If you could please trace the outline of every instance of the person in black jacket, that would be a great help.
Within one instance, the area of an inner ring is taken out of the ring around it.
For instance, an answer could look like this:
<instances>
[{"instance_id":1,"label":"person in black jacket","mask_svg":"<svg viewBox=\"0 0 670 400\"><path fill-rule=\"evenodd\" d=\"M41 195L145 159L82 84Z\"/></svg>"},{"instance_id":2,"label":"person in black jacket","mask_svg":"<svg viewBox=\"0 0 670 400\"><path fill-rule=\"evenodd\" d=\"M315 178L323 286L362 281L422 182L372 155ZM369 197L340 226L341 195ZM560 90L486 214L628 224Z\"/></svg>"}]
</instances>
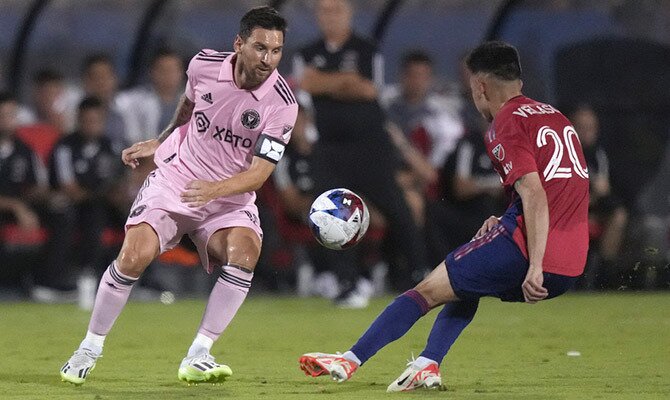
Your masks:
<instances>
[{"instance_id":1,"label":"person in black jacket","mask_svg":"<svg viewBox=\"0 0 670 400\"><path fill-rule=\"evenodd\" d=\"M329 189L343 187L350 189L361 195L383 213L389 224L393 250L403 257L392 274L396 288L405 289L420 279L427 265L422 235L413 218L396 180L396 174L400 166L400 157L385 129L385 116L377 100L379 87L383 84L383 62L374 44L354 32L351 25L353 13L351 2L343 0L318 0L315 13L323 36L300 50L294 61L294 73L301 89L311 95L319 138L313 149L314 194L317 195ZM365 307L367 299L356 287L359 272L357 249L341 252L323 249L324 255L330 267L339 277L342 292L336 301L338 305L346 307Z\"/></svg>"}]
</instances>

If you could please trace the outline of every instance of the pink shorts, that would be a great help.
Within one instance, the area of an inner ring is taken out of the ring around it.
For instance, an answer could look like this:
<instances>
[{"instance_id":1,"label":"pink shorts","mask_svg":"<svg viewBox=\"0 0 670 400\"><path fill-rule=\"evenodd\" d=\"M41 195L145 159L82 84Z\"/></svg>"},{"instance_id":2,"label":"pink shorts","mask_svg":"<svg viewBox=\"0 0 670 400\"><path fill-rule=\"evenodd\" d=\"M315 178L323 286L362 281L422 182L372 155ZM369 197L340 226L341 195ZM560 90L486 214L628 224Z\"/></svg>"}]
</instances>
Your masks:
<instances>
[{"instance_id":1,"label":"pink shorts","mask_svg":"<svg viewBox=\"0 0 670 400\"><path fill-rule=\"evenodd\" d=\"M241 205L218 200L209 203L199 208L190 208L180 201L181 190L180 185L172 184L166 180L160 170L156 169L150 173L136 197L125 225L126 231L131 227L143 223L149 224L158 235L161 253L174 248L180 241L184 234L188 234L196 246L203 266L210 274L216 265L221 265L221 261L208 256L207 247L210 238L217 231L225 228L236 227L246 227L252 229L262 241L262 230L259 223L258 212L256 205L252 203Z\"/></svg>"}]
</instances>

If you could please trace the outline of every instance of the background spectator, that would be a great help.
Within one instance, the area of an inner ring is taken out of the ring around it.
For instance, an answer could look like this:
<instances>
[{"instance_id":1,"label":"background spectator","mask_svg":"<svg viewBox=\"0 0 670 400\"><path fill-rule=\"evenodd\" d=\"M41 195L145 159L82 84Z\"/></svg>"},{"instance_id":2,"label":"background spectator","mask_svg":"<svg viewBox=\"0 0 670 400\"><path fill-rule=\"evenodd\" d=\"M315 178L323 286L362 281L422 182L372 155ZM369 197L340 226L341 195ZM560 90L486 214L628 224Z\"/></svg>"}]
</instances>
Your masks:
<instances>
[{"instance_id":1,"label":"background spectator","mask_svg":"<svg viewBox=\"0 0 670 400\"><path fill-rule=\"evenodd\" d=\"M314 145L313 160L316 194L337 187L347 187L364 196L386 216L392 216L388 221L394 249L406 258L399 270L405 275L395 281L398 286L412 284L411 270L421 275L427 266L424 247L421 236L395 180L399 166L397 152L389 140L382 111L377 101L377 91L383 82L382 60L373 44L352 31L353 8L349 1L321 0L316 3L316 15L323 37L301 49L296 59L294 71L302 89L312 96L319 139ZM360 248L355 248L344 252L322 249L324 262L338 275L343 291L335 302L344 307L363 307L367 305L367 296L356 287L360 274ZM382 157L369 157L380 153Z\"/></svg>"},{"instance_id":2,"label":"background spectator","mask_svg":"<svg viewBox=\"0 0 670 400\"><path fill-rule=\"evenodd\" d=\"M620 263L620 250L626 231L628 219L628 212L622 203L612 191L610 183L609 160L607 154L600 144L599 138L600 132L598 116L590 105L580 105L571 115L571 121L581 141L589 172L590 186L590 204L589 208L590 232L593 250L591 254L592 258L589 264L590 270L584 273L589 286L594 284L598 287L617 288L622 282L620 275L623 269Z\"/></svg>"},{"instance_id":3,"label":"background spectator","mask_svg":"<svg viewBox=\"0 0 670 400\"><path fill-rule=\"evenodd\" d=\"M7 93L0 93L0 256L3 261L0 267L0 282L16 284L29 275L30 262L34 262L39 249L36 240L40 239L39 229L42 225L37 205L44 196L44 186L46 179L43 168L35 153L26 145L16 137L18 104L15 98ZM28 262L23 258L22 247L29 244L31 256Z\"/></svg>"},{"instance_id":4,"label":"background spectator","mask_svg":"<svg viewBox=\"0 0 670 400\"><path fill-rule=\"evenodd\" d=\"M126 140L132 143L153 138L167 126L172 118L179 99L184 90L185 69L183 60L177 53L169 49L165 48L157 51L150 61L148 83L119 93L116 102L124 120Z\"/></svg>"},{"instance_id":5,"label":"background spectator","mask_svg":"<svg viewBox=\"0 0 670 400\"><path fill-rule=\"evenodd\" d=\"M78 106L77 130L61 139L55 147L50 164L50 180L53 191L53 201L51 229L51 250L47 255L47 262L39 274L41 286L64 292L75 289L77 276L82 269L92 269L103 264L101 260L105 255L102 235L105 228L111 224L110 219L117 214L116 226L123 227L123 218L114 207L117 181L124 175L119 155L113 149L110 139L105 136L106 111L103 103L95 97L86 97ZM38 288L36 297L40 300L51 301L48 291ZM59 293L52 293L55 301ZM78 242L86 245L77 246Z\"/></svg>"}]
</instances>

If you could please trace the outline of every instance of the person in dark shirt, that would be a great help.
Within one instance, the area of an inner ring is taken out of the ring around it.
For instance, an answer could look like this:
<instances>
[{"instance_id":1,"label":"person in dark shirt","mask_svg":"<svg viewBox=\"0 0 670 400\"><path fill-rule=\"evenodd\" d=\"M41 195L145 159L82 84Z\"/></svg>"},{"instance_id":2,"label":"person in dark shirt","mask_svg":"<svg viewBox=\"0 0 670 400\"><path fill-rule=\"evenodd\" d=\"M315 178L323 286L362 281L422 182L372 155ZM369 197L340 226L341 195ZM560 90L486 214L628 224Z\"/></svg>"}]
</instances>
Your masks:
<instances>
[{"instance_id":1,"label":"person in dark shirt","mask_svg":"<svg viewBox=\"0 0 670 400\"><path fill-rule=\"evenodd\" d=\"M598 288L617 288L622 283L621 278L616 276L621 274L622 268L618 265L620 252L628 221L628 212L622 202L611 189L609 169L609 159L599 140L599 122L598 117L593 108L587 104L582 104L575 109L571 119L582 144L588 168L590 179L590 195L589 216L592 239L595 243L596 258L592 258L585 278L588 286L594 286Z\"/></svg>"},{"instance_id":2,"label":"person in dark shirt","mask_svg":"<svg viewBox=\"0 0 670 400\"><path fill-rule=\"evenodd\" d=\"M105 136L105 124L106 112L103 103L96 98L89 97L82 100L78 108L78 127L76 131L61 139L55 147L50 162L50 182L58 207L54 209L52 235L52 247L56 250L48 253L47 280L60 283L61 288L74 282L63 282L64 277L74 277L79 266L90 268L101 264L104 248L101 243L101 236L104 229L110 222L110 216L114 215L112 204L114 189L122 173L122 166L118 155L114 151L109 138ZM78 236L86 239L86 245L80 247L76 258L73 246Z\"/></svg>"},{"instance_id":3,"label":"person in dark shirt","mask_svg":"<svg viewBox=\"0 0 670 400\"><path fill-rule=\"evenodd\" d=\"M447 160L443 169L444 193L448 217L440 219L439 225L449 229L445 233L448 245L452 246L469 241L472 237L472 232L476 232L481 224L481 215L499 215L505 208L507 199L500 184L500 177L495 171L487 153L486 147L482 139L483 134L479 132L469 132L460 139L453 153Z\"/></svg>"},{"instance_id":4,"label":"person in dark shirt","mask_svg":"<svg viewBox=\"0 0 670 400\"><path fill-rule=\"evenodd\" d=\"M0 267L0 284L9 287L18 287L29 282L28 276L35 265L39 265L44 231L42 230L43 214L42 202L45 198L46 177L43 166L34 152L17 137L18 117L18 104L15 98L7 93L0 93L0 257L3 261Z\"/></svg>"},{"instance_id":5,"label":"person in dark shirt","mask_svg":"<svg viewBox=\"0 0 670 400\"><path fill-rule=\"evenodd\" d=\"M20 140L15 137L17 125L17 116L18 104L12 96L6 93L0 93L0 223L10 222L15 223L23 230L34 230L40 226L39 217L30 200L35 198L38 191L40 165L34 152Z\"/></svg>"},{"instance_id":6,"label":"person in dark shirt","mask_svg":"<svg viewBox=\"0 0 670 400\"><path fill-rule=\"evenodd\" d=\"M412 284L412 280L420 279L427 265L422 237L395 178L400 165L398 153L384 128L385 122L384 114L377 101L378 89L383 82L382 60L374 44L353 32L351 24L353 12L350 1L320 0L316 6L316 14L323 37L300 50L294 62L294 73L302 90L311 95L319 138L313 149L314 195L336 187L346 187L364 196L387 217L394 248L405 257L396 270L396 285ZM356 248L343 252L323 249L332 270L338 275L343 291L336 301L338 305L346 307L364 307L368 303L366 297L356 291L355 283L359 274L356 252L361 250ZM409 276L412 270L416 273L413 278Z\"/></svg>"}]
</instances>

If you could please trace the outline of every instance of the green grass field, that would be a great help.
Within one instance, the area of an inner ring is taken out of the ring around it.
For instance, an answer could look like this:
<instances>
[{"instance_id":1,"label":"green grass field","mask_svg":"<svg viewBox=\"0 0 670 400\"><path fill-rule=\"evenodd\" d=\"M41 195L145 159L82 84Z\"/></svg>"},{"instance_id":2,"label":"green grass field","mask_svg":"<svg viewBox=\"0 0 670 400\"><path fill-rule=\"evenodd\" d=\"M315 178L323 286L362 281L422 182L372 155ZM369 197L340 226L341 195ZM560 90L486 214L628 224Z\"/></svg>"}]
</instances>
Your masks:
<instances>
[{"instance_id":1,"label":"green grass field","mask_svg":"<svg viewBox=\"0 0 670 400\"><path fill-rule=\"evenodd\" d=\"M222 385L201 384L189 387L176 380L177 367L193 336L205 304L201 301L179 301L171 305L155 303L131 303L121 316L106 343L104 356L84 386L76 387L60 382L58 370L85 333L89 314L69 305L50 306L27 303L0 303L0 399L332 399L434 398L451 399L670 399L670 293L644 294L573 294L535 306L502 303L493 299L484 299L475 319L452 349L441 368L447 391L425 391L403 394L385 394L386 386L404 369L407 358L421 351L437 310L418 322L408 335L387 347L360 369L351 381L342 384L306 377L298 368L297 359L302 352L347 350L391 298L377 299L367 310L336 310L326 300L250 296L230 328L214 346L213 355L233 368L234 375ZM582 352L580 357L568 357L566 352L572 350Z\"/></svg>"}]
</instances>

